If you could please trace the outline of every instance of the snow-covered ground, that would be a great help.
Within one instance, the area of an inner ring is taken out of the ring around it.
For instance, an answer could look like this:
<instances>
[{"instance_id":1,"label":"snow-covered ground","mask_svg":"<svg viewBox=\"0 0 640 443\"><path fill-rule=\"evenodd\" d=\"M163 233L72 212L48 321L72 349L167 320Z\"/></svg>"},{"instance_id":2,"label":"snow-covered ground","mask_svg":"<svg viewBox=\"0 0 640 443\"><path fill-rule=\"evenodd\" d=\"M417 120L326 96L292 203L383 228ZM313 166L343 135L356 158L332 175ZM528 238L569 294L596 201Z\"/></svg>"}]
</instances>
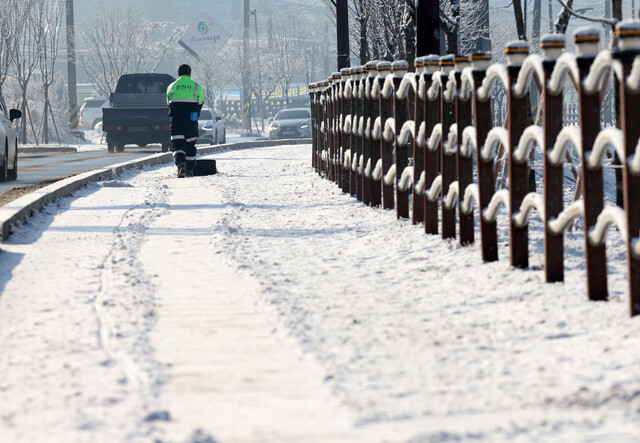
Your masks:
<instances>
[{"instance_id":1,"label":"snow-covered ground","mask_svg":"<svg viewBox=\"0 0 640 443\"><path fill-rule=\"evenodd\" d=\"M566 283L544 283L540 224L534 221L531 232L530 270L509 269L505 216L500 217L500 262L483 264L478 245L462 249L456 242L425 235L421 227L396 219L394 212L367 208L312 172L310 145L250 149L217 154L219 175L178 180L171 165L123 174L120 179L94 184L45 208L0 246L0 441L10 441L170 441L377 442L486 441L638 441L640 430L640 318L628 319L624 249L619 235L612 231L608 240L610 302L593 303L586 300L582 239L578 232L566 234Z\"/></svg>"}]
</instances>

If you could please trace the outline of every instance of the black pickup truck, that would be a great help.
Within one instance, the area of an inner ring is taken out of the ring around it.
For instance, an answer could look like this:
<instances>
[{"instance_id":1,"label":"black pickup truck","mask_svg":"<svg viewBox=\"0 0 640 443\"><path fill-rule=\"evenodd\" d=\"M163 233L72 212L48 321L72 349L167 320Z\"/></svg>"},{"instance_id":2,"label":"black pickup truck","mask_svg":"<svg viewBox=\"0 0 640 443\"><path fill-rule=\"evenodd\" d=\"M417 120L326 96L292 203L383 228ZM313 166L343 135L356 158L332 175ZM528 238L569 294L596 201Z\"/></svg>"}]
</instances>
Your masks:
<instances>
[{"instance_id":1,"label":"black pickup truck","mask_svg":"<svg viewBox=\"0 0 640 443\"><path fill-rule=\"evenodd\" d=\"M108 152L123 152L125 144L134 144L141 147L151 143L161 143L163 153L167 152L170 146L170 124L166 99L166 89L175 79L171 75L153 73L124 74L118 80L115 91L110 94L110 106L103 108L103 129L106 133Z\"/></svg>"}]
</instances>

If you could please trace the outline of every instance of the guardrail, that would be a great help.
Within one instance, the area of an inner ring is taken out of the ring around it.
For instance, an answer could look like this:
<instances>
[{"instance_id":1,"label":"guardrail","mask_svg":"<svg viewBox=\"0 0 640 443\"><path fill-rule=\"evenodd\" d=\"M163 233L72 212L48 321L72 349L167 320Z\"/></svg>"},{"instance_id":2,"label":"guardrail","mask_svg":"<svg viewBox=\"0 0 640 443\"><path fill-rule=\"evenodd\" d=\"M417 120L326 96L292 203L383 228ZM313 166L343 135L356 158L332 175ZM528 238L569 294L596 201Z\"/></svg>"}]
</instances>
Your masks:
<instances>
[{"instance_id":1,"label":"guardrail","mask_svg":"<svg viewBox=\"0 0 640 443\"><path fill-rule=\"evenodd\" d=\"M507 65L492 63L490 54L479 53L468 56L429 56L416 58L415 72L409 72L407 62L370 62L362 67L346 68L325 81L310 85L313 126L313 165L318 172L367 205L396 210L398 218L409 218L424 225L426 233L458 238L462 246L474 243L475 206L477 210L483 260L498 260L497 216L504 205L509 216L510 263L513 267L528 268L528 225L533 209L544 225L545 278L549 282L564 281L564 233L577 217L583 219L588 299L604 300L608 299L605 239L613 224L627 243L629 309L632 316L640 313L640 91L640 20L621 21L616 29L619 51L599 50L599 29L582 27L574 35L576 54L564 52L565 35L548 35L541 39L542 55L530 54L527 42L515 41L506 46ZM622 161L624 188L624 208L604 206L603 159L611 147ZM601 106L611 72L620 84L620 128L601 128ZM578 185L582 196L565 207L563 201L563 170L570 145L580 154ZM566 80L572 84L578 96L579 126L563 126L563 92ZM507 121L504 127L492 127L492 90L499 81L507 91ZM536 147L542 155L542 192L532 191L530 180L531 160ZM533 80L540 86L541 119L531 119L529 90ZM508 182L508 189L497 189L497 168L504 157L505 163L502 182Z\"/></svg>"}]
</instances>

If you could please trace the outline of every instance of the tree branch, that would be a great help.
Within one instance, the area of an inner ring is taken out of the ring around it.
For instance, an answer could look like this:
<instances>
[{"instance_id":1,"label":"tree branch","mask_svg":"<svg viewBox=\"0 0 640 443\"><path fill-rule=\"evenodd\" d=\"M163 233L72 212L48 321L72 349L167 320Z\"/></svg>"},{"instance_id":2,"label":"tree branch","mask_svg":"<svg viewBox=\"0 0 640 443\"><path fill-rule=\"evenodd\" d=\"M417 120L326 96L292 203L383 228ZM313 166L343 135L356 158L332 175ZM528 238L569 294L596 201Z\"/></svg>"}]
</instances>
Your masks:
<instances>
[{"instance_id":1,"label":"tree branch","mask_svg":"<svg viewBox=\"0 0 640 443\"><path fill-rule=\"evenodd\" d=\"M586 21L605 24L610 25L613 29L618 22L616 19L598 18L590 17L579 13L575 11L563 0L558 0L558 1L568 13L575 17Z\"/></svg>"}]
</instances>

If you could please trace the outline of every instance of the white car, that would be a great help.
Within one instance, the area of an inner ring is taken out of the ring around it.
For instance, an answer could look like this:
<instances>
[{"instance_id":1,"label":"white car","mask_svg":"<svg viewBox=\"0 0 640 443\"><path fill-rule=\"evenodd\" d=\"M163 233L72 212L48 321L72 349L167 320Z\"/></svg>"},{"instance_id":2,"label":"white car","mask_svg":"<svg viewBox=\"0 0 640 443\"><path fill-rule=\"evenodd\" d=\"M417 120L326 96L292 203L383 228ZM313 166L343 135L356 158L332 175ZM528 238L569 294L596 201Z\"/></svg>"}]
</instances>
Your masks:
<instances>
[{"instance_id":1,"label":"white car","mask_svg":"<svg viewBox=\"0 0 640 443\"><path fill-rule=\"evenodd\" d=\"M80 119L79 126L84 129L92 130L101 122L103 117L102 108L109 106L109 98L102 96L86 98L80 109Z\"/></svg>"},{"instance_id":2,"label":"white car","mask_svg":"<svg viewBox=\"0 0 640 443\"><path fill-rule=\"evenodd\" d=\"M215 144L226 143L226 130L224 122L221 117L217 116L210 108L202 108L198 121L199 137L197 144Z\"/></svg>"},{"instance_id":3,"label":"white car","mask_svg":"<svg viewBox=\"0 0 640 443\"><path fill-rule=\"evenodd\" d=\"M14 108L8 111L4 102L0 97L0 147L2 154L2 163L0 167L0 181L17 180L18 167L17 138L13 125L13 121L22 117L22 112Z\"/></svg>"}]
</instances>

